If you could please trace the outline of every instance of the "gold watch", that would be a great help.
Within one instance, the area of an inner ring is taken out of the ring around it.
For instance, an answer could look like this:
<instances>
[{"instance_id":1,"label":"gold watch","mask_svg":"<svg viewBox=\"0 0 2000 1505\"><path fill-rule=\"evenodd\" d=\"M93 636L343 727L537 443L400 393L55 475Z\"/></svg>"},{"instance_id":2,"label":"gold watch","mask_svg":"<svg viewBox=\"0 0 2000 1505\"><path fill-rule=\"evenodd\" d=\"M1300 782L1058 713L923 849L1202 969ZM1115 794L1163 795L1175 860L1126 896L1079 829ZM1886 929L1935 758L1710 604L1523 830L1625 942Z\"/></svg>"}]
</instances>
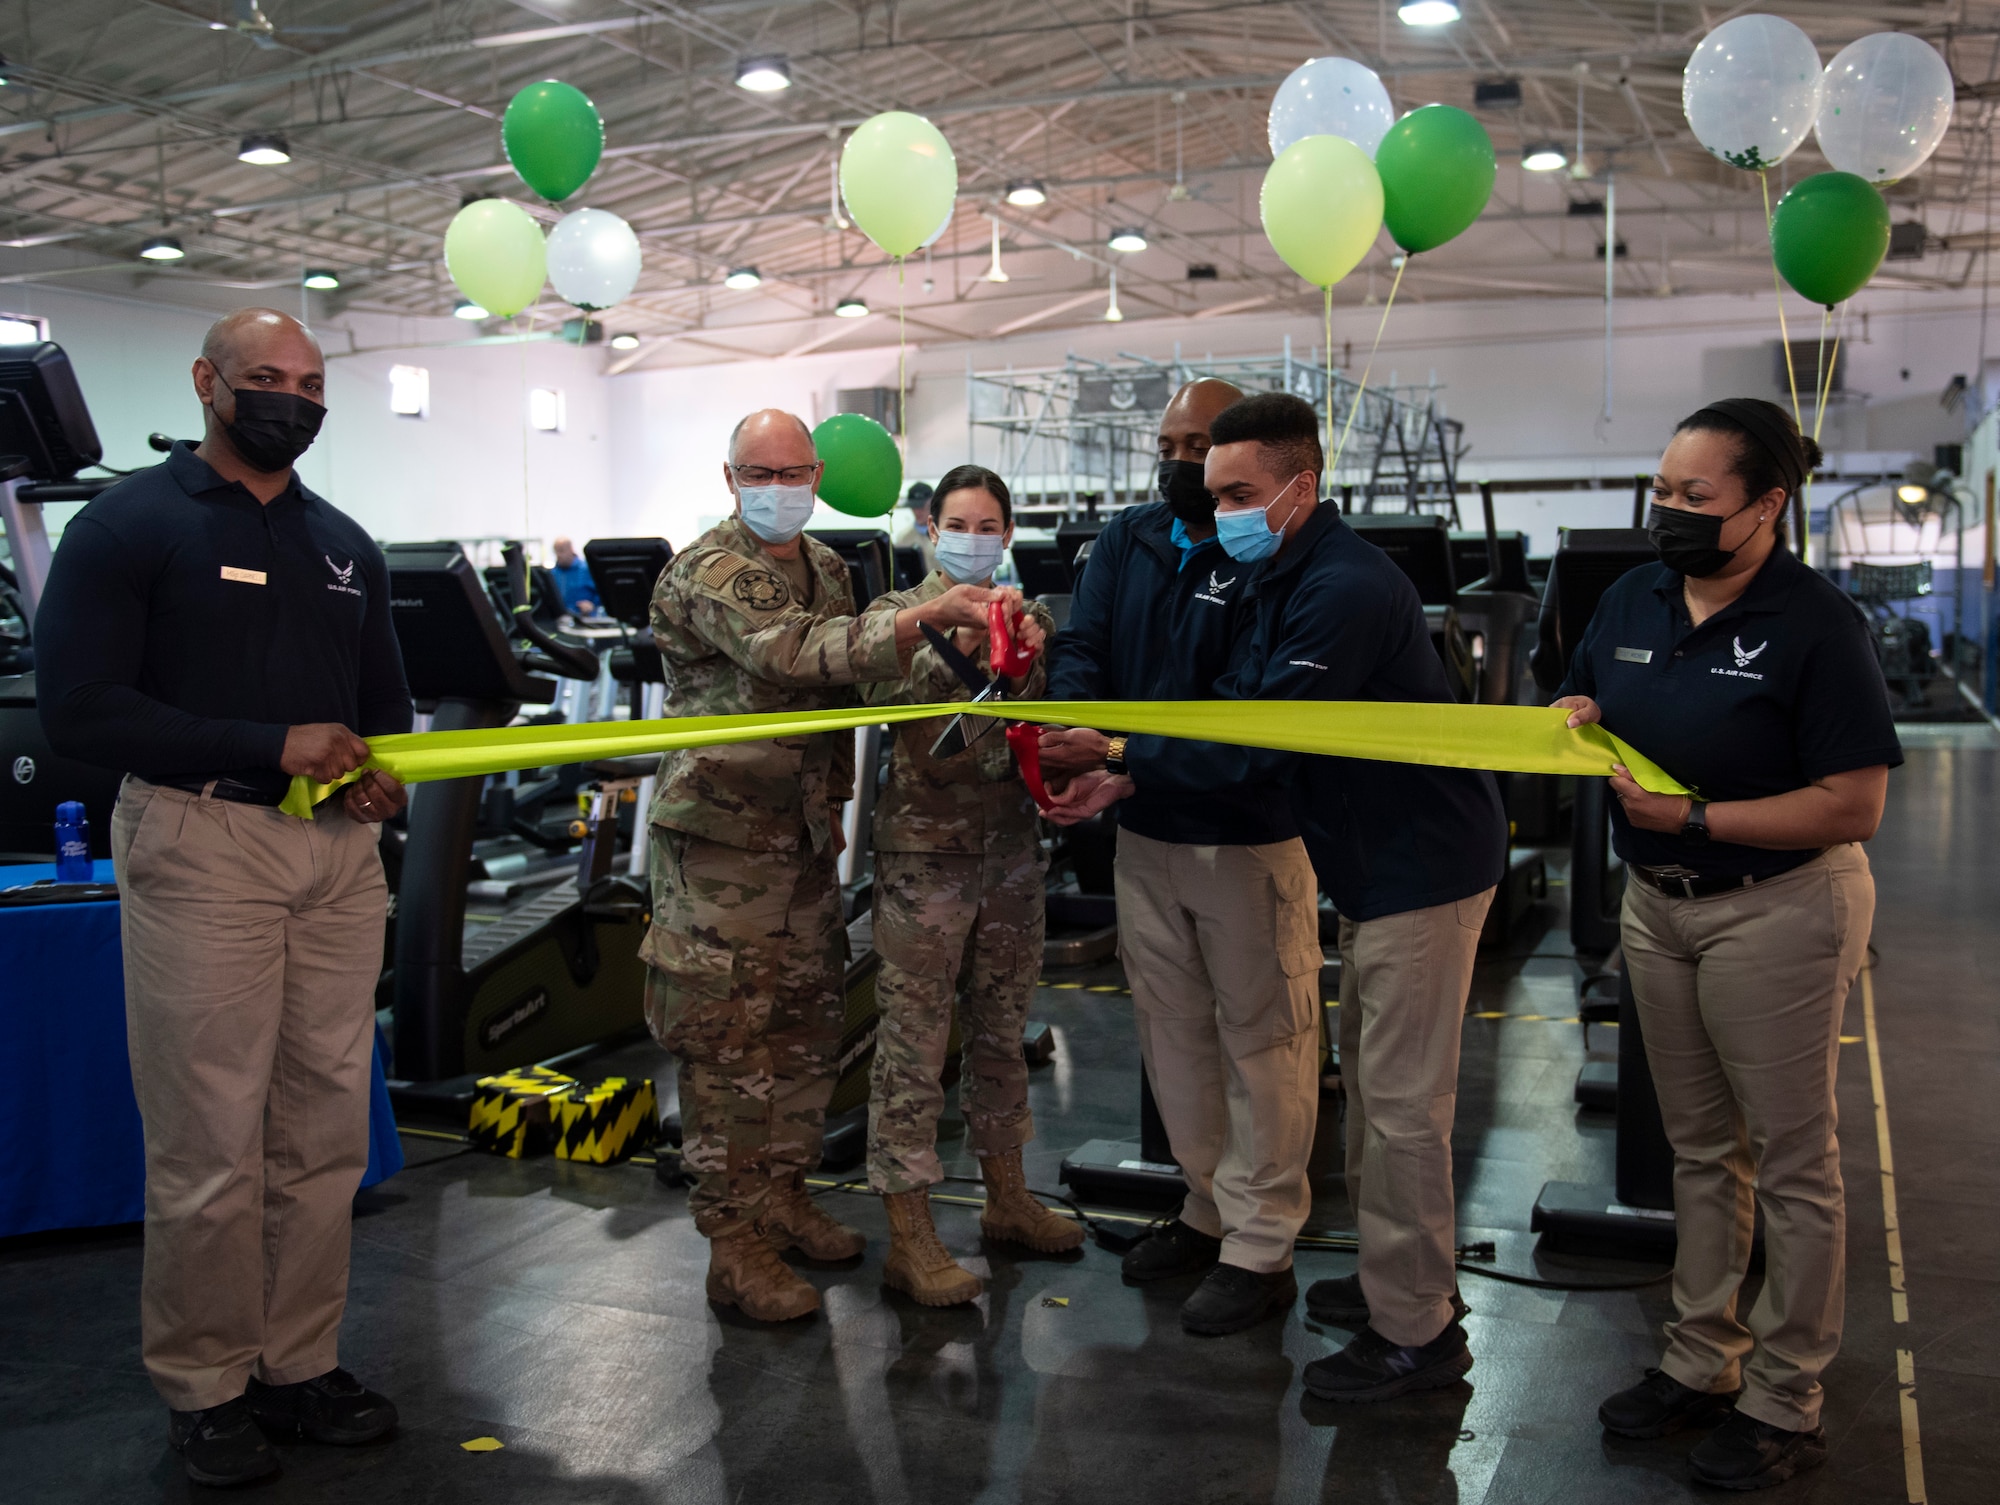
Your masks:
<instances>
[{"instance_id":1,"label":"gold watch","mask_svg":"<svg viewBox=\"0 0 2000 1505\"><path fill-rule=\"evenodd\" d=\"M1127 773L1125 757L1128 739L1126 735L1112 736L1108 741L1105 759L1106 770L1114 775L1122 776Z\"/></svg>"}]
</instances>

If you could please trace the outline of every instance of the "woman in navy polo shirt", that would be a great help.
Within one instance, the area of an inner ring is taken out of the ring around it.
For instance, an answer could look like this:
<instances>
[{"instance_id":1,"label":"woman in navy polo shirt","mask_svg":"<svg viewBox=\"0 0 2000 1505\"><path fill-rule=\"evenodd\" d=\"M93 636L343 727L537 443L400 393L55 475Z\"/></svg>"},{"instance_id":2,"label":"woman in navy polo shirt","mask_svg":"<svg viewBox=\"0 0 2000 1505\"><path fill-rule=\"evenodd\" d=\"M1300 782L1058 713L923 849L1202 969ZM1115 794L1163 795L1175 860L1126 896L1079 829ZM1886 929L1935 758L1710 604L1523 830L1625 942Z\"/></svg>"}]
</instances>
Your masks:
<instances>
[{"instance_id":1,"label":"woman in navy polo shirt","mask_svg":"<svg viewBox=\"0 0 2000 1505\"><path fill-rule=\"evenodd\" d=\"M1866 621L1852 601L1785 548L1786 505L1822 457L1782 408L1741 397L1708 405L1680 423L1656 474L1648 530L1662 563L1631 570L1603 596L1561 688L1572 726L1599 721L1697 792L1694 797L1649 795L1621 770L1612 780L1614 845L1628 867L1621 937L1675 1167L1675 1312L1661 1366L1599 1408L1606 1430L1640 1438L1721 1422L1690 1454L1697 1481L1740 1489L1776 1484L1824 1459L1819 1375L1838 1350L1844 1307L1844 1211L1834 1094L1840 1020L1868 943L1875 891L1862 845L1879 826L1889 768L1903 761ZM1763 1289L1746 1317L1737 1311L1757 1206L1764 1214L1767 1260Z\"/></svg>"}]
</instances>

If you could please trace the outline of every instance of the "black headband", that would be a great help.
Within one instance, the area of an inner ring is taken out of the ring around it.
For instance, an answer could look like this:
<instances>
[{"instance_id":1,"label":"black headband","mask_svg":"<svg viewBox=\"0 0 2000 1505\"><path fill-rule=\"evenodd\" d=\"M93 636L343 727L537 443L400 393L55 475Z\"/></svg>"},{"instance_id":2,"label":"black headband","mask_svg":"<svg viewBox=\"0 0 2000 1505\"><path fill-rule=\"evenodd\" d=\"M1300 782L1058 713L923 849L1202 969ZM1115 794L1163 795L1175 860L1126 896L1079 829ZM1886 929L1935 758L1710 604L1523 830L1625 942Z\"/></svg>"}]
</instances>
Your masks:
<instances>
[{"instance_id":1,"label":"black headband","mask_svg":"<svg viewBox=\"0 0 2000 1505\"><path fill-rule=\"evenodd\" d=\"M1765 409L1767 405L1753 399L1731 398L1712 403L1697 412L1691 422L1697 422L1705 415L1713 415L1748 434L1775 462L1788 495L1796 495L1806 478L1808 467L1803 445L1797 434L1779 419L1773 419Z\"/></svg>"}]
</instances>

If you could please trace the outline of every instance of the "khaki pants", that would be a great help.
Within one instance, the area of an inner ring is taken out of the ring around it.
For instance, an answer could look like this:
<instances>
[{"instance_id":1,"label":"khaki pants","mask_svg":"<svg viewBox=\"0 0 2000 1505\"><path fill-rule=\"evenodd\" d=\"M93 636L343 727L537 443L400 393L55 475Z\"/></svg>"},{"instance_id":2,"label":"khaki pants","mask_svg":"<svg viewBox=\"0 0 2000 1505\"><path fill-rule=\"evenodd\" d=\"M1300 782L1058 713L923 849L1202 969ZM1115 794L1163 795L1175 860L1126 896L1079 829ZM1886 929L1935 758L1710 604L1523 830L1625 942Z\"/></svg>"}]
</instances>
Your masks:
<instances>
[{"instance_id":1,"label":"khaki pants","mask_svg":"<svg viewBox=\"0 0 2000 1505\"><path fill-rule=\"evenodd\" d=\"M823 1143L825 1109L835 1087L844 1014L843 981L846 944L832 850L750 851L655 825L650 856L654 914L641 954L651 967L644 1011L655 1039L679 1058L684 1165L695 1181L688 1201L699 1231L712 1239L757 1216L774 1177L818 1167Z\"/></svg>"},{"instance_id":2,"label":"khaki pants","mask_svg":"<svg viewBox=\"0 0 2000 1505\"><path fill-rule=\"evenodd\" d=\"M157 1389L174 1410L201 1410L240 1396L251 1373L270 1384L296 1383L334 1369L349 1272L351 1203L367 1164L374 989L380 973L387 898L376 827L355 823L332 801L313 820L162 788L128 776L112 818L112 848L119 882L129 1049L134 1087L144 1126L147 1173L141 1312L143 1361Z\"/></svg>"},{"instance_id":3,"label":"khaki pants","mask_svg":"<svg viewBox=\"0 0 2000 1505\"><path fill-rule=\"evenodd\" d=\"M1679 1239L1673 1290L1676 1308L1661 1369L1684 1385L1710 1392L1744 1387L1737 1409L1773 1426L1802 1431L1818 1424L1821 1373L1838 1351L1844 1315L1844 1197L1837 1144L1835 1087L1840 1021L1868 944L1874 905L1873 879L1861 847L1847 843L1784 875L1742 890L1694 900L1670 898L1635 880L1626 887L1621 937L1667 1136L1675 1153L1674 1197ZM1762 1290L1746 1322L1736 1312L1759 1206L1764 1214L1766 1268Z\"/></svg>"},{"instance_id":4,"label":"khaki pants","mask_svg":"<svg viewBox=\"0 0 2000 1505\"><path fill-rule=\"evenodd\" d=\"M1342 967L1339 1036L1342 1081L1347 1095L1345 1150L1346 1181L1360 1242L1358 1272L1374 1331L1396 1345L1422 1345L1439 1336L1451 1320L1455 1275L1455 1204L1451 1148L1462 1025L1479 936L1495 891L1490 889L1466 899L1361 922L1343 918L1340 929Z\"/></svg>"},{"instance_id":5,"label":"khaki pants","mask_svg":"<svg viewBox=\"0 0 2000 1505\"><path fill-rule=\"evenodd\" d=\"M1314 873L1300 840L1256 846L1199 846L1165 843L1120 830L1115 867L1120 955L1133 992L1140 1051L1169 1140L1190 1189L1180 1215L1193 1228L1223 1240L1222 1261L1263 1274L1290 1267L1294 1240L1311 1208L1307 1169L1317 1114L1317 994L1320 957Z\"/></svg>"},{"instance_id":6,"label":"khaki pants","mask_svg":"<svg viewBox=\"0 0 2000 1505\"><path fill-rule=\"evenodd\" d=\"M959 1098L972 1151L980 1157L1017 1149L1034 1136L1022 1042L1027 1013L1040 972L1045 925L1045 854L1038 843L979 855L915 852L878 852L874 888L874 945L883 960L877 985L880 1014L871 1078L869 1181L877 1192L902 1193L935 1185L943 1179L935 1137L945 1097L942 1081L954 1012L960 1021L963 1051Z\"/></svg>"}]
</instances>

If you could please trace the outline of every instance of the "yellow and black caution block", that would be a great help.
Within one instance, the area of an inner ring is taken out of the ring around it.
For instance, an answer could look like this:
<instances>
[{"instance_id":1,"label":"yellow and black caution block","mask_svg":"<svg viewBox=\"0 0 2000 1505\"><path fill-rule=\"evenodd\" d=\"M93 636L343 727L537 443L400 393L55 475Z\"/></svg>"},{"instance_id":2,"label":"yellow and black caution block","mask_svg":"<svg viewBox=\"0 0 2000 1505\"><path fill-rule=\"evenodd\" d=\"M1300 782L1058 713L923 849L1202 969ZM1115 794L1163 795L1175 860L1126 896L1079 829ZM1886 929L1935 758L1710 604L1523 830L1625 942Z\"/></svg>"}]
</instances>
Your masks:
<instances>
[{"instance_id":1,"label":"yellow and black caution block","mask_svg":"<svg viewBox=\"0 0 2000 1505\"><path fill-rule=\"evenodd\" d=\"M638 1151L652 1146L658 1134L655 1090L652 1080L612 1077L582 1087L551 1104L558 1129L555 1150L557 1158L596 1164L622 1162Z\"/></svg>"},{"instance_id":2,"label":"yellow and black caution block","mask_svg":"<svg viewBox=\"0 0 2000 1505\"><path fill-rule=\"evenodd\" d=\"M478 1080L470 1113L469 1140L474 1147L511 1158L541 1155L557 1147L558 1129L554 1109L580 1086L576 1079L536 1065Z\"/></svg>"}]
</instances>

